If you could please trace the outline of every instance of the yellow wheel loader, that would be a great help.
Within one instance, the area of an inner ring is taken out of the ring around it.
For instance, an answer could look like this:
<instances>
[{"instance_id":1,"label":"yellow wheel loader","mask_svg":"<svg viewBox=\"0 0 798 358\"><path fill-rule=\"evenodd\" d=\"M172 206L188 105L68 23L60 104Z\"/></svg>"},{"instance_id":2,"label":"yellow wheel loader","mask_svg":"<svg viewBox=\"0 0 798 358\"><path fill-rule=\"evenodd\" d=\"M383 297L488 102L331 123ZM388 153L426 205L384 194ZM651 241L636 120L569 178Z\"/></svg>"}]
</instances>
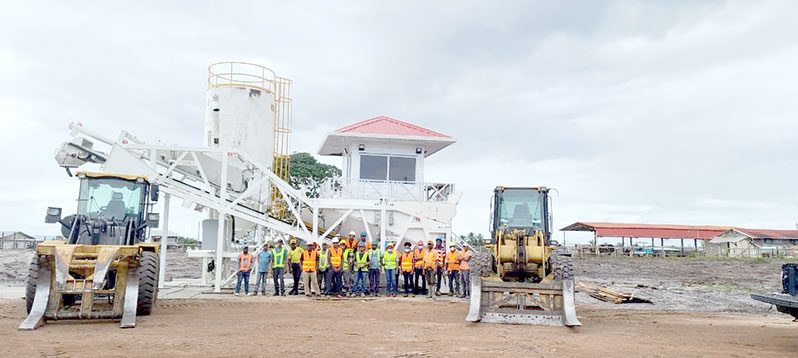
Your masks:
<instances>
[{"instance_id":1,"label":"yellow wheel loader","mask_svg":"<svg viewBox=\"0 0 798 358\"><path fill-rule=\"evenodd\" d=\"M580 326L574 307L574 284L571 257L561 253L551 241L548 187L495 187L491 204L491 238L484 251L477 252L472 260L470 309L466 321L477 322L563 326Z\"/></svg>"},{"instance_id":2,"label":"yellow wheel loader","mask_svg":"<svg viewBox=\"0 0 798 358\"><path fill-rule=\"evenodd\" d=\"M26 307L29 315L19 327L19 330L34 330L46 321L71 319L90 320L121 320L121 328L134 328L136 315L149 315L153 310L157 297L159 266L159 244L147 242L149 228L158 227L159 214L151 212L158 195L158 187L149 183L145 177L84 172L76 174L80 182L77 213L61 218L61 208L47 208L45 222L60 224L64 241L45 241L37 246L35 255L30 265L26 294Z\"/></svg>"}]
</instances>

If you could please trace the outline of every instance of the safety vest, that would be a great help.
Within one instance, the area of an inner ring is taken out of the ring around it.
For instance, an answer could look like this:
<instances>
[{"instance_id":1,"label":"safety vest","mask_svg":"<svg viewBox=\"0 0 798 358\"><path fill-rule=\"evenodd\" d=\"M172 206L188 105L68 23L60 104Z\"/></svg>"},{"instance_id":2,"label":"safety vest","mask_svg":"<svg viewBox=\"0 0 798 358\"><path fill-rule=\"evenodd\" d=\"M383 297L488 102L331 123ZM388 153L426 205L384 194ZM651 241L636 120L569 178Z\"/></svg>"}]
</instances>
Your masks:
<instances>
[{"instance_id":1,"label":"safety vest","mask_svg":"<svg viewBox=\"0 0 798 358\"><path fill-rule=\"evenodd\" d=\"M306 250L302 252L302 270L305 272L316 272L316 258L317 254L315 250Z\"/></svg>"},{"instance_id":2,"label":"safety vest","mask_svg":"<svg viewBox=\"0 0 798 358\"><path fill-rule=\"evenodd\" d=\"M423 263L425 268L436 268L437 263L438 259L439 256L437 251L433 249L434 250L429 250L424 254Z\"/></svg>"},{"instance_id":3,"label":"safety vest","mask_svg":"<svg viewBox=\"0 0 798 358\"><path fill-rule=\"evenodd\" d=\"M337 249L333 247L333 248L329 249L329 259L331 264L333 268L341 268L342 264L342 257L344 249L340 248L340 247Z\"/></svg>"},{"instance_id":4,"label":"safety vest","mask_svg":"<svg viewBox=\"0 0 798 358\"><path fill-rule=\"evenodd\" d=\"M397 255L396 251L392 250L388 251L386 251L383 255L383 265L386 270L392 269L396 269L397 265Z\"/></svg>"},{"instance_id":5,"label":"safety vest","mask_svg":"<svg viewBox=\"0 0 798 358\"><path fill-rule=\"evenodd\" d=\"M401 260L401 266L402 272L412 272L413 270L413 260L414 256L412 251L406 253L402 253Z\"/></svg>"},{"instance_id":6,"label":"safety vest","mask_svg":"<svg viewBox=\"0 0 798 358\"><path fill-rule=\"evenodd\" d=\"M346 249L345 249L343 254L344 266L344 270L348 271L350 270L350 266L349 263L350 257L353 251L352 249L348 248Z\"/></svg>"},{"instance_id":7,"label":"safety vest","mask_svg":"<svg viewBox=\"0 0 798 358\"><path fill-rule=\"evenodd\" d=\"M251 253L241 253L239 257L240 265L240 272L246 272L250 271L252 265L253 257Z\"/></svg>"},{"instance_id":8,"label":"safety vest","mask_svg":"<svg viewBox=\"0 0 798 358\"><path fill-rule=\"evenodd\" d=\"M455 252L450 252L446 254L446 266L448 271L455 271L459 270L459 263L458 254L455 250Z\"/></svg>"},{"instance_id":9,"label":"safety vest","mask_svg":"<svg viewBox=\"0 0 798 358\"><path fill-rule=\"evenodd\" d=\"M319 262L318 266L319 270L325 270L330 267L329 260L329 250L322 250L320 251L319 252Z\"/></svg>"},{"instance_id":10,"label":"safety vest","mask_svg":"<svg viewBox=\"0 0 798 358\"><path fill-rule=\"evenodd\" d=\"M284 268L285 266L285 261L284 263L285 255L285 248L280 248L280 249L279 253L276 249L272 249L273 263L273 267L276 268Z\"/></svg>"},{"instance_id":11,"label":"safety vest","mask_svg":"<svg viewBox=\"0 0 798 358\"><path fill-rule=\"evenodd\" d=\"M368 258L369 256L367 252L362 253L358 251L355 255L355 271L368 271Z\"/></svg>"},{"instance_id":12,"label":"safety vest","mask_svg":"<svg viewBox=\"0 0 798 358\"><path fill-rule=\"evenodd\" d=\"M414 267L417 268L423 268L424 264L424 257L426 253L426 249L417 249L414 251L415 255L415 263Z\"/></svg>"}]
</instances>

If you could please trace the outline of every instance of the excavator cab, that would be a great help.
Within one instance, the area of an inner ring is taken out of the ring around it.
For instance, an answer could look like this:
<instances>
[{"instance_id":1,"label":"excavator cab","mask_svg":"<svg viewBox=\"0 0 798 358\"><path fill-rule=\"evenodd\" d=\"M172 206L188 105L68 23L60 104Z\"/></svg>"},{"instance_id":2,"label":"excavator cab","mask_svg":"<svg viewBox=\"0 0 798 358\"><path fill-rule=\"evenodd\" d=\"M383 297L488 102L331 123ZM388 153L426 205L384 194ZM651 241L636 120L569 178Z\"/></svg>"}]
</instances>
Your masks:
<instances>
[{"instance_id":1,"label":"excavator cab","mask_svg":"<svg viewBox=\"0 0 798 358\"><path fill-rule=\"evenodd\" d=\"M158 187L149 183L145 177L101 173L81 172L76 175L80 179L77 213L61 218L61 208L51 207L47 209L45 223L60 223L64 241L44 241L37 246L35 255L30 265L26 294L26 308L29 315L20 326L19 330L34 330L46 321L68 319L92 320L97 319L120 319L122 328L135 327L135 315L149 315L154 307L157 294L160 244L148 242L148 228L158 227L159 215L151 211L158 197Z\"/></svg>"}]
</instances>

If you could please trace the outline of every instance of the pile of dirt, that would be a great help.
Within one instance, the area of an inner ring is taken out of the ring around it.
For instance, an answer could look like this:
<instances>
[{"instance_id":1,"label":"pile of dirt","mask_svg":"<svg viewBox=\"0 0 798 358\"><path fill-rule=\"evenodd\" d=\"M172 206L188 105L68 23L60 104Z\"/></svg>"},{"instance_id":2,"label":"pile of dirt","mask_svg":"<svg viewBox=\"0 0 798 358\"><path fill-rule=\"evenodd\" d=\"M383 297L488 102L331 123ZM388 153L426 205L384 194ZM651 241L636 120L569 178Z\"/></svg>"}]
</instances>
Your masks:
<instances>
[{"instance_id":1,"label":"pile of dirt","mask_svg":"<svg viewBox=\"0 0 798 358\"><path fill-rule=\"evenodd\" d=\"M756 292L776 292L780 290L781 265L787 261L775 259L760 260L752 259L676 258L598 257L600 258L576 258L574 262L577 281L598 285L651 300L653 304L629 304L617 305L597 300L584 293L578 292L576 296L577 302L593 304L606 308L686 311L762 313L772 311L771 306L751 299L750 294Z\"/></svg>"},{"instance_id":2,"label":"pile of dirt","mask_svg":"<svg viewBox=\"0 0 798 358\"><path fill-rule=\"evenodd\" d=\"M26 282L30 263L34 253L32 250L0 250L0 287L15 287L24 286Z\"/></svg>"}]
</instances>

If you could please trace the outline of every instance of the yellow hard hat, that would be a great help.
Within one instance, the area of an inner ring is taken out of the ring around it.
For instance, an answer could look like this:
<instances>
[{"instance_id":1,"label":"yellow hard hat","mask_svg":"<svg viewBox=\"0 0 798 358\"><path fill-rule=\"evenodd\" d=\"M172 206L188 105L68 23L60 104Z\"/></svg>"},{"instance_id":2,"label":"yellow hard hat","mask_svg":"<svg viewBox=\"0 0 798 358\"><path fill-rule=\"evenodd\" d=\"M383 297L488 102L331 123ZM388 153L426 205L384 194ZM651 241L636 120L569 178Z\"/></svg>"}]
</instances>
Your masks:
<instances>
[{"instance_id":1,"label":"yellow hard hat","mask_svg":"<svg viewBox=\"0 0 798 358\"><path fill-rule=\"evenodd\" d=\"M291 239L289 242L289 244L296 244L297 242L297 240L295 239Z\"/></svg>"}]
</instances>

